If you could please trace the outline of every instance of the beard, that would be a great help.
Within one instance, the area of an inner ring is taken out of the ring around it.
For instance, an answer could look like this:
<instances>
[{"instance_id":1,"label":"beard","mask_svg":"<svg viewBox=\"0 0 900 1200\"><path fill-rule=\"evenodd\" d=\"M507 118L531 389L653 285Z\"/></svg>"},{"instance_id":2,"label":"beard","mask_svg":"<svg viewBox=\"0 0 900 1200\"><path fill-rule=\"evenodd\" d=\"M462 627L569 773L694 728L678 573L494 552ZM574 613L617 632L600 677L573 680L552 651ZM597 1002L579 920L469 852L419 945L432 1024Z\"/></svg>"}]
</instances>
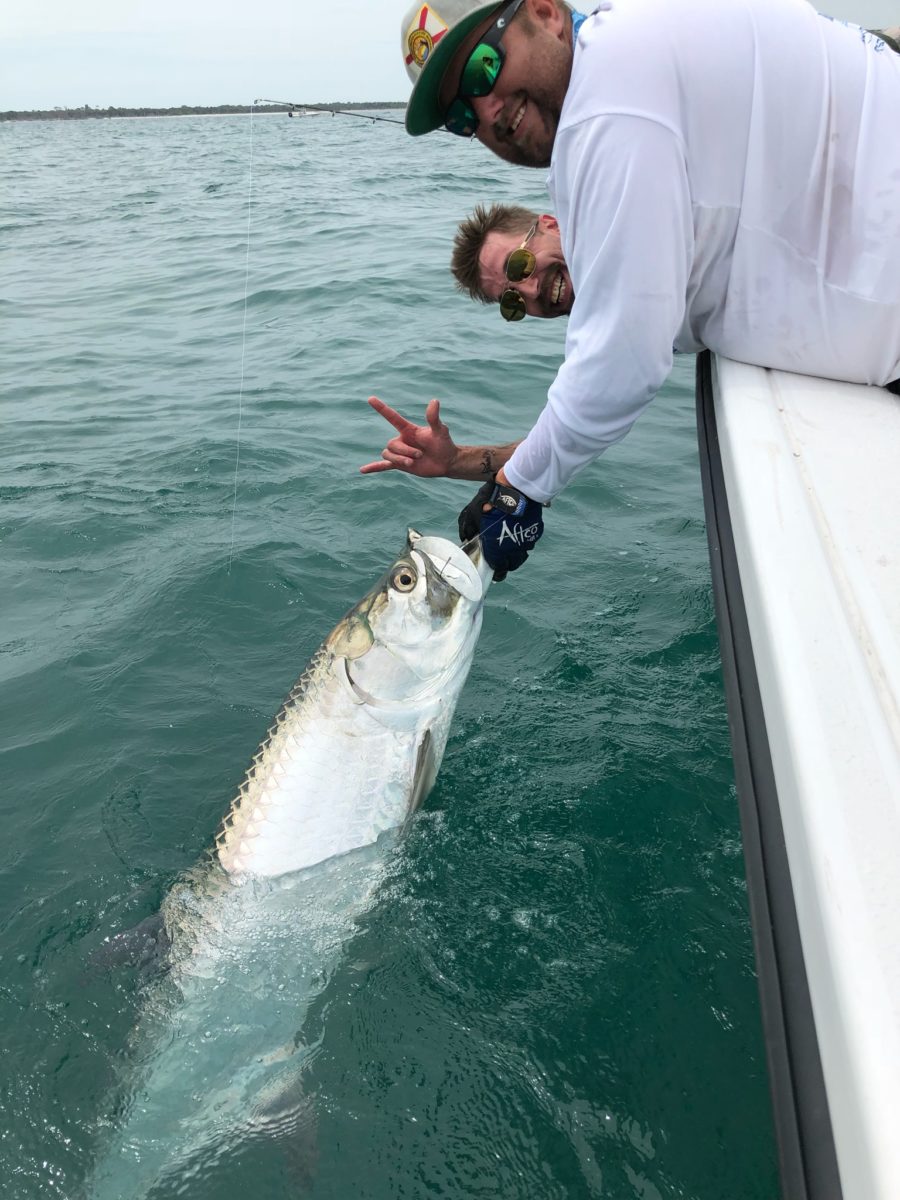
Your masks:
<instances>
[{"instance_id":1,"label":"beard","mask_svg":"<svg viewBox=\"0 0 900 1200\"><path fill-rule=\"evenodd\" d=\"M532 112L525 111L533 126L524 136L516 140L505 128L493 128L489 147L500 157L513 164L541 169L549 167L561 112L570 80L573 57L571 47L547 36L531 24L530 29L530 82L520 95ZM531 23L523 19L523 27L527 29Z\"/></svg>"},{"instance_id":2,"label":"beard","mask_svg":"<svg viewBox=\"0 0 900 1200\"><path fill-rule=\"evenodd\" d=\"M533 113L540 119L539 127L529 130L524 138L515 142L510 135L496 139L494 146L495 153L511 164L537 168L548 168L551 163L552 151L559 122L562 104L554 99L538 95L533 87L524 95Z\"/></svg>"}]
</instances>

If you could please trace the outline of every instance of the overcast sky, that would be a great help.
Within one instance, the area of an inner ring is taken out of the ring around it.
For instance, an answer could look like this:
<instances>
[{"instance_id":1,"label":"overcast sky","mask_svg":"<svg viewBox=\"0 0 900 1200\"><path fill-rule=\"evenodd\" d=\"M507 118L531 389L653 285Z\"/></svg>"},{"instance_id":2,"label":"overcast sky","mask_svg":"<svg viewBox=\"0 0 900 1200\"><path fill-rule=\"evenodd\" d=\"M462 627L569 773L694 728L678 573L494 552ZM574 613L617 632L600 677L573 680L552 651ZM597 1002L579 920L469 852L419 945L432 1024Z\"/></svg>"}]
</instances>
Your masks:
<instances>
[{"instance_id":1,"label":"overcast sky","mask_svg":"<svg viewBox=\"0 0 900 1200\"><path fill-rule=\"evenodd\" d=\"M157 107L249 103L258 97L307 102L339 100L404 100L410 90L400 57L399 26L409 0L216 0L0 0L0 110L89 106ZM898 0L822 0L822 10L869 25L900 21Z\"/></svg>"},{"instance_id":2,"label":"overcast sky","mask_svg":"<svg viewBox=\"0 0 900 1200\"><path fill-rule=\"evenodd\" d=\"M123 107L242 104L264 97L305 102L340 100L406 100L410 89L400 56L400 21L411 0L243 0L31 0L2 0L0 7L0 110L42 109L63 106Z\"/></svg>"}]
</instances>

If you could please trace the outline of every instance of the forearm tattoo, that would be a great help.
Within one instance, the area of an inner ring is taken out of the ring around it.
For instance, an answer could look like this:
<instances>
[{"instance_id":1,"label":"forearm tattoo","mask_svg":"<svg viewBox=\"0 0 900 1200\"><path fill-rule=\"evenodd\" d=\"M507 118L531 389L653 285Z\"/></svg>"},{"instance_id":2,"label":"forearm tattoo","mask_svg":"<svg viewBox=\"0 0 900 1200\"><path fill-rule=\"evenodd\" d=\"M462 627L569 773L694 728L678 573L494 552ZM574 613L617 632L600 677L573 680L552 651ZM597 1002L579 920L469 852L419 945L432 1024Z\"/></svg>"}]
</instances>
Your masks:
<instances>
[{"instance_id":1,"label":"forearm tattoo","mask_svg":"<svg viewBox=\"0 0 900 1200\"><path fill-rule=\"evenodd\" d=\"M482 474L489 477L495 473L496 469L494 462L494 457L497 452L495 448L485 448L483 451L480 464L480 470Z\"/></svg>"}]
</instances>

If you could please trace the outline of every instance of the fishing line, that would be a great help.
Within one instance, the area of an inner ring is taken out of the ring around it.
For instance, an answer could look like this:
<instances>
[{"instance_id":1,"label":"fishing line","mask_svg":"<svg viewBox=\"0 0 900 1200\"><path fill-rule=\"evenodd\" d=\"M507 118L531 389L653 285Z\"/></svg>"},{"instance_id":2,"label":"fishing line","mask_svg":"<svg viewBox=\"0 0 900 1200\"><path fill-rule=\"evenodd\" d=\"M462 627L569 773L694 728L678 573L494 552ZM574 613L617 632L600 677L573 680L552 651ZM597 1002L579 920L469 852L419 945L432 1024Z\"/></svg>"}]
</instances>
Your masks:
<instances>
[{"instance_id":1,"label":"fishing line","mask_svg":"<svg viewBox=\"0 0 900 1200\"><path fill-rule=\"evenodd\" d=\"M251 234L253 165L253 105L251 105L249 115L249 152L247 210L247 220L244 297L243 306L239 391L238 402L238 424L237 424L231 531L231 538L227 570L230 576L234 552L237 496L242 426L242 402L244 386L246 341L249 283Z\"/></svg>"},{"instance_id":2,"label":"fishing line","mask_svg":"<svg viewBox=\"0 0 900 1200\"><path fill-rule=\"evenodd\" d=\"M244 295L242 318L240 374L238 402L238 418L236 436L231 532L227 572L230 576L234 553L236 530L236 514L243 412L243 397L245 370L251 239L254 131L253 124L254 108L263 105L278 105L286 108L354 117L367 121L388 123L404 126L405 122L398 119L320 105L301 105L288 101L257 98L251 104L249 110L249 150ZM480 538L480 534L463 545L469 545ZM441 132L450 132L444 128Z\"/></svg>"},{"instance_id":3,"label":"fishing line","mask_svg":"<svg viewBox=\"0 0 900 1200\"><path fill-rule=\"evenodd\" d=\"M477 533L471 538L461 544L459 548L465 550L471 545L485 536L493 526L500 524L504 518L504 514L501 513L494 521L490 522L488 528ZM486 517L488 514L484 514Z\"/></svg>"},{"instance_id":4,"label":"fishing line","mask_svg":"<svg viewBox=\"0 0 900 1200\"><path fill-rule=\"evenodd\" d=\"M474 543L480 540L485 535L482 532L478 532L471 538L461 544L459 549L465 550ZM448 557L447 564L451 561Z\"/></svg>"}]
</instances>

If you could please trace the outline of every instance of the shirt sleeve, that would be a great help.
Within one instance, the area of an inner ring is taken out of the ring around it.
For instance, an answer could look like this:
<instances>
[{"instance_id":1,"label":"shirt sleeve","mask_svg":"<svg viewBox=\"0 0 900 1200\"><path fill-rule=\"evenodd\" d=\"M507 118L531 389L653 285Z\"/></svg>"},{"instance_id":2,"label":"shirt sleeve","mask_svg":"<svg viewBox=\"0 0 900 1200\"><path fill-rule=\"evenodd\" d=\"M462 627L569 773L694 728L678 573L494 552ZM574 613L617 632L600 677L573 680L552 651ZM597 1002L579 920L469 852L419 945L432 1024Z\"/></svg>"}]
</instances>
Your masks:
<instances>
[{"instance_id":1,"label":"shirt sleeve","mask_svg":"<svg viewBox=\"0 0 900 1200\"><path fill-rule=\"evenodd\" d=\"M566 355L539 419L504 468L511 483L532 498L546 502L567 485L577 472L625 435L669 375L673 359L673 343L683 323L693 243L691 202L683 146L676 132L660 122L640 116L616 115L589 118L557 135L551 183L575 296L566 339Z\"/></svg>"}]
</instances>

